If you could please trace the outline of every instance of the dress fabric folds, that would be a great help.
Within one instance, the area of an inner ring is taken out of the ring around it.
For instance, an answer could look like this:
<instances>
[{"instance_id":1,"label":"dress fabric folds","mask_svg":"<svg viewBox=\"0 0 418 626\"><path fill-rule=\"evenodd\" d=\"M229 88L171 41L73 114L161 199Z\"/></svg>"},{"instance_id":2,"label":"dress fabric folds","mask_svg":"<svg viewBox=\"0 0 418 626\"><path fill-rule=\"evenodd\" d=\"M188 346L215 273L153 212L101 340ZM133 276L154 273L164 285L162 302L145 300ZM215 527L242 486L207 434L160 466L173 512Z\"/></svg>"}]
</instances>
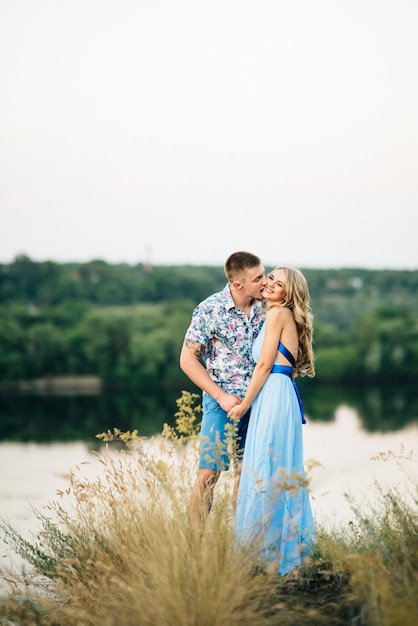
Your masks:
<instances>
[{"instance_id":1,"label":"dress fabric folds","mask_svg":"<svg viewBox=\"0 0 418 626\"><path fill-rule=\"evenodd\" d=\"M249 544L256 547L261 565L267 567L268 571L283 575L298 567L309 553L314 536L315 525L309 498L303 462L302 417L300 403L291 377L292 367L274 368L286 373L271 373L259 393L252 406L243 460L237 503L235 525L235 539L237 544ZM264 335L264 326L253 345L253 355L256 362L260 354Z\"/></svg>"}]
</instances>

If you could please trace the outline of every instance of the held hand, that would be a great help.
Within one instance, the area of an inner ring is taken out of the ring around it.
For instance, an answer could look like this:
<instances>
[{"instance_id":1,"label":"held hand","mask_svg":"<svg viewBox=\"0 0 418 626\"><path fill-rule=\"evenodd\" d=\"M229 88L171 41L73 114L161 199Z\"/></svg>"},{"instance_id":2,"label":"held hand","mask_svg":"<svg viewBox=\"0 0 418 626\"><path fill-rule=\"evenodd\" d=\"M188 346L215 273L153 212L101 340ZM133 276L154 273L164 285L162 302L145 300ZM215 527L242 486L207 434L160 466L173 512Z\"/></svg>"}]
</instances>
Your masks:
<instances>
[{"instance_id":1,"label":"held hand","mask_svg":"<svg viewBox=\"0 0 418 626\"><path fill-rule=\"evenodd\" d=\"M228 412L228 418L232 419L236 421L239 421L244 414L246 413L247 409L244 408L242 404L239 404L234 407Z\"/></svg>"},{"instance_id":2,"label":"held hand","mask_svg":"<svg viewBox=\"0 0 418 626\"><path fill-rule=\"evenodd\" d=\"M227 413L242 402L242 399L237 396L231 394L225 393L224 393L223 397L219 399L218 398L218 402L222 408Z\"/></svg>"}]
</instances>

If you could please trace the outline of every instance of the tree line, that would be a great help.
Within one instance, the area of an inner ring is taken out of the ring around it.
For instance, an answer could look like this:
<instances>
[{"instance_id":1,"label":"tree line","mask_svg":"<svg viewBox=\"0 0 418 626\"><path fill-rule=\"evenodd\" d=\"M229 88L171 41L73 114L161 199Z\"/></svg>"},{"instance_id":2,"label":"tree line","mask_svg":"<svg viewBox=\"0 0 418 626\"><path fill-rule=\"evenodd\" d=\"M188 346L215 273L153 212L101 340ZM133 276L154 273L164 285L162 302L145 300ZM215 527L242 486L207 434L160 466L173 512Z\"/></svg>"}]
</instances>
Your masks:
<instances>
[{"instance_id":1,"label":"tree line","mask_svg":"<svg viewBox=\"0 0 418 626\"><path fill-rule=\"evenodd\" d=\"M168 388L186 384L186 379L178 364L180 348L194 306L208 295L223 288L226 282L222 267L202 266L163 266L112 264L99 260L83 263L36 262L25 256L18 256L12 263L0 265L0 383L63 375L98 375L107 386L142 388L164 386ZM318 381L377 382L392 380L415 381L418 373L418 314L416 308L418 280L418 271L349 269L302 269L308 281L314 315L314 343Z\"/></svg>"}]
</instances>

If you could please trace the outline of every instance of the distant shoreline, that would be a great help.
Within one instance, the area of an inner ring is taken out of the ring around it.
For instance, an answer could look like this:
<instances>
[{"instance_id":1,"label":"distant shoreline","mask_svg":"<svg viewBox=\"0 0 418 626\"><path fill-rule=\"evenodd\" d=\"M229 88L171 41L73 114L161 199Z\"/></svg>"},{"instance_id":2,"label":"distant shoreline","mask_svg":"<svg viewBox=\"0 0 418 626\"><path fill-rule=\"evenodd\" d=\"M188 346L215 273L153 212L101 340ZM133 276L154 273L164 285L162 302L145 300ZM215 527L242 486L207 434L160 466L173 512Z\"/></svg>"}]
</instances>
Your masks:
<instances>
[{"instance_id":1,"label":"distant shoreline","mask_svg":"<svg viewBox=\"0 0 418 626\"><path fill-rule=\"evenodd\" d=\"M97 395L103 391L103 383L100 377L94 376L47 376L35 379L31 381L20 381L0 383L0 393L14 393L29 394L33 393L43 395L59 395L63 394L67 395L71 394L78 395Z\"/></svg>"}]
</instances>

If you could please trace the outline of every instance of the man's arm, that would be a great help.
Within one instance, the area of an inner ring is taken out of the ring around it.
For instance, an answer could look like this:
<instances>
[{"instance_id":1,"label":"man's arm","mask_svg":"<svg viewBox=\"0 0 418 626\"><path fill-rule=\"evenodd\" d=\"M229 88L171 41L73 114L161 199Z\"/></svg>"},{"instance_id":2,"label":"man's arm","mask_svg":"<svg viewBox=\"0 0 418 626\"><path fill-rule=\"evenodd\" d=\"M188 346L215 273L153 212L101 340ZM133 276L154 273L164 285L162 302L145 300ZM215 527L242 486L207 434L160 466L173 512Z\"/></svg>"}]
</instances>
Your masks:
<instances>
[{"instance_id":1,"label":"man's arm","mask_svg":"<svg viewBox=\"0 0 418 626\"><path fill-rule=\"evenodd\" d=\"M236 396L227 393L218 385L212 380L207 371L200 361L203 353L203 345L188 339L185 339L180 356L180 367L193 383L199 387L203 391L215 399L224 410L228 412L235 406L241 402L241 399Z\"/></svg>"}]
</instances>

